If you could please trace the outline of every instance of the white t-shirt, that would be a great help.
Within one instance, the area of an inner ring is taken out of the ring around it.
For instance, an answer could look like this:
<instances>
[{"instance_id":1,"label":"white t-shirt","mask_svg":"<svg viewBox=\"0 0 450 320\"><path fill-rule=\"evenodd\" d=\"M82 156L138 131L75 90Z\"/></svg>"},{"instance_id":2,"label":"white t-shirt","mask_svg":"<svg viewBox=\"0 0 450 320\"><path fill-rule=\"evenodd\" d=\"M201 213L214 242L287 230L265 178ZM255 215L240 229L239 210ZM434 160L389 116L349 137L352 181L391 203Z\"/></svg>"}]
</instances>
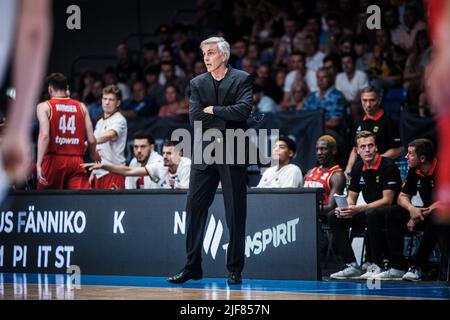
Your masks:
<instances>
[{"instance_id":1,"label":"white t-shirt","mask_svg":"<svg viewBox=\"0 0 450 320\"><path fill-rule=\"evenodd\" d=\"M317 81L316 76L316 72L308 68L305 76L304 79L308 87L310 92L318 91ZM284 89L283 87L284 92L289 93L292 91L292 88L296 78L297 72L297 70L292 70L294 71L289 72L286 76L284 84Z\"/></svg>"},{"instance_id":2,"label":"white t-shirt","mask_svg":"<svg viewBox=\"0 0 450 320\"><path fill-rule=\"evenodd\" d=\"M273 166L267 169L263 174L257 188L279 188L300 187L303 183L303 176L301 171L299 167L293 164L289 164L284 166L278 170L278 166Z\"/></svg>"},{"instance_id":3,"label":"white t-shirt","mask_svg":"<svg viewBox=\"0 0 450 320\"><path fill-rule=\"evenodd\" d=\"M147 170L154 178L154 180L148 179L144 180L144 189L159 188L170 189L169 179L171 175L168 168L162 164L156 163L158 164L148 165L145 166ZM189 182L191 162L190 158L181 157L181 159L176 172L173 176L175 181L175 188L189 188ZM151 184L147 183L151 180Z\"/></svg>"},{"instance_id":4,"label":"white t-shirt","mask_svg":"<svg viewBox=\"0 0 450 320\"><path fill-rule=\"evenodd\" d=\"M101 144L97 144L97 150L102 159L102 163L108 163L118 165L125 165L125 160L124 151L126 146L127 130L127 122L124 116L120 112L116 112L106 119L99 119L95 127L94 136L97 138L101 136L109 130L114 130L117 134L117 139L114 141L108 141ZM97 178L101 178L109 173L108 171L102 169L93 170Z\"/></svg>"},{"instance_id":5,"label":"white t-shirt","mask_svg":"<svg viewBox=\"0 0 450 320\"><path fill-rule=\"evenodd\" d=\"M156 164L163 165L163 157L155 151L152 151L147 161L146 165L154 165ZM125 179L125 189L136 189L136 185L139 178L140 177L131 176L127 176ZM144 189L146 184L147 185L152 186L149 188L159 188L158 185L151 181L149 177L145 175L144 180ZM133 158L128 166L133 168L137 167L141 167L141 165L137 160L136 158Z\"/></svg>"},{"instance_id":6,"label":"white t-shirt","mask_svg":"<svg viewBox=\"0 0 450 320\"><path fill-rule=\"evenodd\" d=\"M344 96L347 101L352 101L356 99L359 92L363 89L369 85L368 78L367 74L364 71L356 70L353 79L349 80L345 72L339 73L336 78L336 83L335 88L342 92Z\"/></svg>"}]
</instances>

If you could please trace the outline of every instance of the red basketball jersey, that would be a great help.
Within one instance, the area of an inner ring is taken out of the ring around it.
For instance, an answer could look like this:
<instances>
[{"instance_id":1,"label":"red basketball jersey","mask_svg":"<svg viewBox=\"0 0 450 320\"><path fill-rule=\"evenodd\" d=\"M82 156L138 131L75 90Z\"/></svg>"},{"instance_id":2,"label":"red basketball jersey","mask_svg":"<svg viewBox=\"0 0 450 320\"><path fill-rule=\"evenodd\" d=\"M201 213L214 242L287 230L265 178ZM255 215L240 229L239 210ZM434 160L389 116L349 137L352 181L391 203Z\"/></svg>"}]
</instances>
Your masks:
<instances>
[{"instance_id":1,"label":"red basketball jersey","mask_svg":"<svg viewBox=\"0 0 450 320\"><path fill-rule=\"evenodd\" d=\"M83 156L85 152L86 130L84 115L84 111L80 103L76 100L68 98L53 98L47 101L47 102L50 107L50 115L49 119L50 123L50 141L47 154L70 155L79 155Z\"/></svg>"},{"instance_id":2,"label":"red basketball jersey","mask_svg":"<svg viewBox=\"0 0 450 320\"><path fill-rule=\"evenodd\" d=\"M328 199L331 189L329 181L334 172L338 171L342 171L339 165L337 165L325 170L321 170L322 166L315 167L311 171L305 178L304 188L305 187L325 188L324 199L324 205L328 205Z\"/></svg>"}]
</instances>

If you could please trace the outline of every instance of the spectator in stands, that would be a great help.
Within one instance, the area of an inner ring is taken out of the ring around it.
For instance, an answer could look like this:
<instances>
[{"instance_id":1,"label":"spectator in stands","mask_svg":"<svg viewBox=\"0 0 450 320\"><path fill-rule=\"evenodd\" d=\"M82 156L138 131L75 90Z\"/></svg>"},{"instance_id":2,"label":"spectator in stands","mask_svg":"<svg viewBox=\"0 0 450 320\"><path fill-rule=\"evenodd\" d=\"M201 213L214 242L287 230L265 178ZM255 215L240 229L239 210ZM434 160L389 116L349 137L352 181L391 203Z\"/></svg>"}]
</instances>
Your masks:
<instances>
[{"instance_id":1,"label":"spectator in stands","mask_svg":"<svg viewBox=\"0 0 450 320\"><path fill-rule=\"evenodd\" d=\"M107 170L114 173L125 176L148 176L159 188L168 189L188 189L189 185L189 180L191 160L182 156L181 152L176 149L176 142L167 141L163 147L163 165L158 163L141 167L134 167L134 168L106 163L87 163L83 164L83 168L89 168L90 170L101 169ZM145 184L144 180L144 188L146 188Z\"/></svg>"},{"instance_id":2,"label":"spectator in stands","mask_svg":"<svg viewBox=\"0 0 450 320\"><path fill-rule=\"evenodd\" d=\"M373 54L371 50L369 50L369 41L366 35L359 35L354 38L354 50L357 56L356 65L357 69L367 73L370 69L370 64L373 58Z\"/></svg>"},{"instance_id":3,"label":"spectator in stands","mask_svg":"<svg viewBox=\"0 0 450 320\"><path fill-rule=\"evenodd\" d=\"M284 85L287 74L287 72L285 68L277 68L275 72L275 83L277 88L282 91L282 96L280 102L281 102L284 95Z\"/></svg>"},{"instance_id":4,"label":"spectator in stands","mask_svg":"<svg viewBox=\"0 0 450 320\"><path fill-rule=\"evenodd\" d=\"M162 48L161 52L160 53L160 64L167 62L172 64L174 68L174 72L176 77L184 79L186 78L186 72L178 64L176 60L176 58L170 46L170 45L167 46ZM168 81L163 73L161 73L158 80L161 85L166 85L164 84Z\"/></svg>"},{"instance_id":5,"label":"spectator in stands","mask_svg":"<svg viewBox=\"0 0 450 320\"><path fill-rule=\"evenodd\" d=\"M409 99L411 105L417 105L418 97L419 93L426 67L430 61L431 49L428 37L428 32L425 30L421 30L416 33L416 38L413 50L409 55L406 61L403 76L403 87L408 89L408 93Z\"/></svg>"},{"instance_id":6,"label":"spectator in stands","mask_svg":"<svg viewBox=\"0 0 450 320\"><path fill-rule=\"evenodd\" d=\"M336 208L336 202L333 195L336 194L342 195L344 192L346 181L342 168L337 163L335 158L337 153L337 142L331 135L323 135L316 141L316 155L319 165L308 171L305 177L304 187L321 188L325 189L324 196L323 206L320 213L320 220L326 224L327 214Z\"/></svg>"},{"instance_id":7,"label":"spectator in stands","mask_svg":"<svg viewBox=\"0 0 450 320\"><path fill-rule=\"evenodd\" d=\"M363 161L356 163L351 172L352 178L350 182L347 199L348 206L336 209L328 214L328 221L333 237L333 242L347 267L329 276L334 279L343 279L359 277L365 279L371 278L382 272L383 262L383 253L386 257L383 229L385 224L385 216L392 212L392 204L396 203L401 184L400 172L397 166L391 159L383 157L378 153L374 133L366 131L361 131L356 136L356 148ZM358 266L348 234L349 227L363 230L366 226L368 237L366 260L367 272L363 274L363 268ZM358 196L361 191L367 204L356 205Z\"/></svg>"},{"instance_id":8,"label":"spectator in stands","mask_svg":"<svg viewBox=\"0 0 450 320\"><path fill-rule=\"evenodd\" d=\"M259 46L257 42L251 42L248 47L248 50L247 57L253 60L257 65L260 61L260 53Z\"/></svg>"},{"instance_id":9,"label":"spectator in stands","mask_svg":"<svg viewBox=\"0 0 450 320\"><path fill-rule=\"evenodd\" d=\"M147 94L154 97L158 106L159 106L163 105L165 101L164 92L164 85L163 87L160 83L159 85L158 79L160 72L160 68L157 64L153 66L148 66L144 71L145 80L147 87Z\"/></svg>"},{"instance_id":10,"label":"spectator in stands","mask_svg":"<svg viewBox=\"0 0 450 320\"><path fill-rule=\"evenodd\" d=\"M306 35L311 34L315 35L318 39L319 43L319 49L321 52L325 52L324 48L326 40L327 32L322 29L321 17L319 14L312 12L314 13L310 13L306 19L306 23L305 26L301 32L305 34L303 37L305 39Z\"/></svg>"},{"instance_id":11,"label":"spectator in stands","mask_svg":"<svg viewBox=\"0 0 450 320\"><path fill-rule=\"evenodd\" d=\"M125 118L119 111L119 106L121 102L121 92L117 86L112 85L104 88L102 94L103 117L99 119L96 125L94 133L97 144L97 151L102 158L102 162L120 165L125 165L125 157L124 153L126 145L127 131L127 122ZM92 189L125 189L125 180L122 176L102 170L96 170L91 173Z\"/></svg>"},{"instance_id":12,"label":"spectator in stands","mask_svg":"<svg viewBox=\"0 0 450 320\"><path fill-rule=\"evenodd\" d=\"M389 251L390 269L376 276L376 278L383 279L401 279L413 281L418 281L422 279L422 275L428 270L428 259L439 239L440 234L439 229L436 224L432 221L433 216L440 203L433 200L435 183L435 172L437 164L433 143L429 140L425 139L417 139L408 144L408 152L406 156L409 169L407 177L402 187L398 200L399 209L386 216L386 226L387 240ZM412 258L412 263L407 273L405 273L407 265L403 254L404 236L407 229L409 232L420 231L424 232L417 252ZM414 201L413 198L416 194L420 196L420 201Z\"/></svg>"},{"instance_id":13,"label":"spectator in stands","mask_svg":"<svg viewBox=\"0 0 450 320\"><path fill-rule=\"evenodd\" d=\"M158 55L161 59L163 55L163 51L169 48L168 50L170 51L170 46L172 42L172 32L170 26L166 25L159 25L155 31L155 33L158 37ZM169 60L173 60L172 56Z\"/></svg>"},{"instance_id":14,"label":"spectator in stands","mask_svg":"<svg viewBox=\"0 0 450 320\"><path fill-rule=\"evenodd\" d=\"M137 81L132 85L133 92L133 96L132 100L127 102L121 106L120 110L123 115L128 119L132 119L138 117L148 117L157 115L159 111L159 108L153 96L147 95L147 89L145 83L141 81Z\"/></svg>"},{"instance_id":15,"label":"spectator in stands","mask_svg":"<svg viewBox=\"0 0 450 320\"><path fill-rule=\"evenodd\" d=\"M254 83L262 87L264 93L275 101L275 103L280 103L283 96L282 88L278 87L274 81L271 76L271 70L270 65L266 63L263 63L258 66ZM284 82L284 76L283 79Z\"/></svg>"},{"instance_id":16,"label":"spectator in stands","mask_svg":"<svg viewBox=\"0 0 450 320\"><path fill-rule=\"evenodd\" d=\"M339 52L339 43L342 37L352 33L348 30L343 28L341 18L338 13L332 12L326 15L326 22L328 30L328 36L326 40L326 49L325 47L327 53L335 53Z\"/></svg>"},{"instance_id":17,"label":"spectator in stands","mask_svg":"<svg viewBox=\"0 0 450 320\"><path fill-rule=\"evenodd\" d=\"M172 84L168 84L165 88L165 104L161 107L159 111L158 116L162 117L169 116L173 116L183 114L188 114L189 110L185 100L184 99L180 99L180 95L176 86Z\"/></svg>"},{"instance_id":18,"label":"spectator in stands","mask_svg":"<svg viewBox=\"0 0 450 320\"><path fill-rule=\"evenodd\" d=\"M284 33L279 40L279 44L277 52L277 61L281 62L291 55L294 49L294 38L298 29L297 22L294 18L288 16L284 21Z\"/></svg>"},{"instance_id":19,"label":"spectator in stands","mask_svg":"<svg viewBox=\"0 0 450 320\"><path fill-rule=\"evenodd\" d=\"M352 37L350 36L342 36L339 42L339 53L342 57L342 54L352 53L353 52L354 42Z\"/></svg>"},{"instance_id":20,"label":"spectator in stands","mask_svg":"<svg viewBox=\"0 0 450 320\"><path fill-rule=\"evenodd\" d=\"M87 104L89 104L95 101L96 99L93 94L93 85L96 78L96 76L94 72L90 70L86 70L81 74L80 79L80 83L78 89L78 96L80 100Z\"/></svg>"},{"instance_id":21,"label":"spectator in stands","mask_svg":"<svg viewBox=\"0 0 450 320\"><path fill-rule=\"evenodd\" d=\"M341 62L339 54L335 53L331 53L331 54L326 55L323 60L323 67L328 69L331 72L333 84L334 84L336 77L338 73L342 72L341 66Z\"/></svg>"},{"instance_id":22,"label":"spectator in stands","mask_svg":"<svg viewBox=\"0 0 450 320\"><path fill-rule=\"evenodd\" d=\"M400 85L402 82L403 69L405 60L405 52L399 47L394 45L391 41L391 35L388 29L380 29L376 31L376 45L373 58L370 64L370 73L371 85L379 90L384 89L388 89Z\"/></svg>"},{"instance_id":23,"label":"spectator in stands","mask_svg":"<svg viewBox=\"0 0 450 320\"><path fill-rule=\"evenodd\" d=\"M289 93L288 108L281 111L297 112L301 111L302 108L306 98L310 92L309 91L306 83L305 82L300 80L295 82L291 92Z\"/></svg>"},{"instance_id":24,"label":"spectator in stands","mask_svg":"<svg viewBox=\"0 0 450 320\"><path fill-rule=\"evenodd\" d=\"M307 85L310 92L317 90L317 80L316 73L311 70L306 68L305 61L305 54L298 51L292 53L289 59L293 67L293 70L289 72L286 76L283 89L284 93L283 100L281 104L282 110L287 110L290 106L289 99L290 101L290 95L295 83L305 81Z\"/></svg>"},{"instance_id":25,"label":"spectator in stands","mask_svg":"<svg viewBox=\"0 0 450 320\"><path fill-rule=\"evenodd\" d=\"M400 42L401 34L405 32L406 28L403 24L400 23L399 11L398 6L392 4L388 4L383 11L383 27L389 30L391 37L392 43L395 45L400 46Z\"/></svg>"},{"instance_id":26,"label":"spectator in stands","mask_svg":"<svg viewBox=\"0 0 450 320\"><path fill-rule=\"evenodd\" d=\"M256 84L255 84L253 88L253 92L254 112L267 113L273 113L277 111L278 107L274 100L270 97L265 94L264 88Z\"/></svg>"},{"instance_id":27,"label":"spectator in stands","mask_svg":"<svg viewBox=\"0 0 450 320\"><path fill-rule=\"evenodd\" d=\"M364 8L360 8L357 15L358 15L357 23L354 34L354 40L356 44L356 38L364 38L367 40L367 44L371 47L374 42L374 35L373 31L367 28L367 21L369 17L368 13L367 12L367 7L362 7Z\"/></svg>"},{"instance_id":28,"label":"spectator in stands","mask_svg":"<svg viewBox=\"0 0 450 320\"><path fill-rule=\"evenodd\" d=\"M154 138L149 134L144 131L137 131L133 136L133 151L134 157L131 161L129 165L130 168L158 165L163 165L163 157L155 151ZM158 185L154 182L147 176L136 177L128 176L125 179L125 189L132 189L158 188Z\"/></svg>"},{"instance_id":29,"label":"spectator in stands","mask_svg":"<svg viewBox=\"0 0 450 320\"><path fill-rule=\"evenodd\" d=\"M92 88L92 93L94 100L94 101L87 105L90 117L94 125L97 121L99 117L103 114L102 101L102 92L104 87L103 82L103 81L99 79L94 81Z\"/></svg>"},{"instance_id":30,"label":"spectator in stands","mask_svg":"<svg viewBox=\"0 0 450 320\"><path fill-rule=\"evenodd\" d=\"M301 186L303 182L303 178L301 170L297 165L290 163L295 155L296 149L296 145L294 141L287 137L280 137L276 142L272 152L272 159L277 162L277 164L265 170L259 183L255 188L297 188Z\"/></svg>"},{"instance_id":31,"label":"spectator in stands","mask_svg":"<svg viewBox=\"0 0 450 320\"><path fill-rule=\"evenodd\" d=\"M242 62L243 58L247 55L248 43L245 39L241 38L237 38L237 39L233 41L231 45L231 49L230 64L236 68L242 70Z\"/></svg>"},{"instance_id":32,"label":"spectator in stands","mask_svg":"<svg viewBox=\"0 0 450 320\"><path fill-rule=\"evenodd\" d=\"M118 78L120 82L127 83L133 80L132 73L140 73L140 67L132 58L130 54L129 49L126 45L122 43L117 46L116 51L117 61L116 70Z\"/></svg>"},{"instance_id":33,"label":"spectator in stands","mask_svg":"<svg viewBox=\"0 0 450 320\"><path fill-rule=\"evenodd\" d=\"M186 81L190 78L194 71L195 62L199 59L198 48L198 44L195 42L190 40L185 42L182 46L180 53L184 71L185 71L186 77L185 76Z\"/></svg>"},{"instance_id":34,"label":"spectator in stands","mask_svg":"<svg viewBox=\"0 0 450 320\"><path fill-rule=\"evenodd\" d=\"M129 87L126 83L122 82L120 82L114 69L112 68L108 68L104 71L103 76L104 86L113 85L117 85L121 92L122 96L123 102L126 102L131 99L131 92Z\"/></svg>"},{"instance_id":35,"label":"spectator in stands","mask_svg":"<svg viewBox=\"0 0 450 320\"><path fill-rule=\"evenodd\" d=\"M39 190L48 189L90 189L89 182L85 171L80 168L87 146L91 159L98 162L100 158L96 150L96 143L88 111L84 104L68 97L68 80L62 73L53 73L47 77L48 89L51 99L37 105L37 116L39 123L39 135L37 145L37 161L36 166Z\"/></svg>"},{"instance_id":36,"label":"spectator in stands","mask_svg":"<svg viewBox=\"0 0 450 320\"><path fill-rule=\"evenodd\" d=\"M317 71L317 81L319 90L311 93L307 96L301 110L303 111L316 110L323 110L325 117L325 124L326 128L335 132L338 133L343 119L345 115L345 99L342 93L335 88L331 72L327 68L323 67Z\"/></svg>"},{"instance_id":37,"label":"spectator in stands","mask_svg":"<svg viewBox=\"0 0 450 320\"><path fill-rule=\"evenodd\" d=\"M179 92L184 92L188 84L188 83L185 77L181 77L176 75L174 62L172 61L164 61L162 62L161 63L161 71L159 79L159 83L164 86L169 83L177 86ZM160 81L162 77L163 81Z\"/></svg>"},{"instance_id":38,"label":"spectator in stands","mask_svg":"<svg viewBox=\"0 0 450 320\"><path fill-rule=\"evenodd\" d=\"M345 98L346 102L350 105L351 111L352 116L355 123L358 123L360 120L360 96L361 90L369 86L367 74L364 72L356 69L356 57L354 53L345 53L341 55L341 63L343 72L338 74L336 78L336 89L342 92Z\"/></svg>"},{"instance_id":39,"label":"spectator in stands","mask_svg":"<svg viewBox=\"0 0 450 320\"><path fill-rule=\"evenodd\" d=\"M252 59L247 56L244 56L241 62L241 66L242 70L248 73L254 77L256 72L256 61Z\"/></svg>"},{"instance_id":40,"label":"spectator in stands","mask_svg":"<svg viewBox=\"0 0 450 320\"><path fill-rule=\"evenodd\" d=\"M158 52L158 47L156 43L152 42L145 43L141 51L142 61L143 68L144 70L149 67L159 65L160 62Z\"/></svg>"},{"instance_id":41,"label":"spectator in stands","mask_svg":"<svg viewBox=\"0 0 450 320\"><path fill-rule=\"evenodd\" d=\"M326 54L319 50L319 40L316 34L309 34L305 36L304 46L304 50L306 57L306 67L311 70L316 71L323 65L323 60Z\"/></svg>"},{"instance_id":42,"label":"spectator in stands","mask_svg":"<svg viewBox=\"0 0 450 320\"><path fill-rule=\"evenodd\" d=\"M428 25L423 21L419 20L418 12L417 8L411 5L407 5L405 9L404 16L404 23L406 28L400 32L399 39L399 46L405 50L405 51L409 51L413 49L414 43L416 36L417 32L421 30L426 30Z\"/></svg>"},{"instance_id":43,"label":"spectator in stands","mask_svg":"<svg viewBox=\"0 0 450 320\"><path fill-rule=\"evenodd\" d=\"M398 123L388 117L380 106L381 100L376 89L373 87L367 87L362 90L361 95L361 103L365 114L362 120L357 127L356 134L361 131L368 131L373 132L376 136L378 152L384 157L394 159L398 158L401 154L403 150L400 138ZM349 175L358 157L358 153L356 148L352 148L345 171L347 178L350 179Z\"/></svg>"}]
</instances>

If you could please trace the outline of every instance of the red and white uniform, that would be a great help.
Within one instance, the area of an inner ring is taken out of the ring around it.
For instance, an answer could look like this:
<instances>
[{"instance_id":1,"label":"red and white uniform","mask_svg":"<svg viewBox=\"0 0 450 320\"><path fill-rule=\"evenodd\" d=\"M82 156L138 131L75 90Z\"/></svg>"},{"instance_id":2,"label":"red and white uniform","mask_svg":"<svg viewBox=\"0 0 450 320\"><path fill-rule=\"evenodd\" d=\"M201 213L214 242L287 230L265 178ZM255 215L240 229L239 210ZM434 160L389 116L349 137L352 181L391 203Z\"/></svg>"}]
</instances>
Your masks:
<instances>
[{"instance_id":1,"label":"red and white uniform","mask_svg":"<svg viewBox=\"0 0 450 320\"><path fill-rule=\"evenodd\" d=\"M80 167L86 148L85 144L86 138L85 112L79 101L69 98L52 98L46 102L50 106L49 125L49 133L50 139L48 147L43 159L42 167L43 173L48 182L48 185L42 185L38 183L38 189L90 189L86 174L86 170Z\"/></svg>"},{"instance_id":2,"label":"red and white uniform","mask_svg":"<svg viewBox=\"0 0 450 320\"><path fill-rule=\"evenodd\" d=\"M125 157L124 153L126 145L127 129L127 122L124 116L120 112L116 112L108 117L99 119L95 127L94 135L97 139L108 131L112 130L117 134L117 138L115 140L111 140L101 144L97 144L97 150L102 159L102 163L108 163L118 165L125 165ZM95 176L93 188L98 189L125 189L125 177L100 169L98 169L93 172Z\"/></svg>"},{"instance_id":3,"label":"red and white uniform","mask_svg":"<svg viewBox=\"0 0 450 320\"><path fill-rule=\"evenodd\" d=\"M331 191L330 180L334 172L343 171L338 164L332 167L324 170L322 170L322 166L319 166L312 169L309 174L306 175L305 180L304 187L319 188L325 188L324 197L324 205L328 205L328 198Z\"/></svg>"},{"instance_id":4,"label":"red and white uniform","mask_svg":"<svg viewBox=\"0 0 450 320\"><path fill-rule=\"evenodd\" d=\"M142 189L147 188L152 189L159 188L159 185L151 180L149 176L133 177L135 176L129 176L125 178L125 189ZM151 166L155 165L162 166L164 165L163 161L163 157L155 151L152 151L147 161L146 165ZM138 162L136 158L133 158L129 165L130 168L141 167L143 166Z\"/></svg>"}]
</instances>

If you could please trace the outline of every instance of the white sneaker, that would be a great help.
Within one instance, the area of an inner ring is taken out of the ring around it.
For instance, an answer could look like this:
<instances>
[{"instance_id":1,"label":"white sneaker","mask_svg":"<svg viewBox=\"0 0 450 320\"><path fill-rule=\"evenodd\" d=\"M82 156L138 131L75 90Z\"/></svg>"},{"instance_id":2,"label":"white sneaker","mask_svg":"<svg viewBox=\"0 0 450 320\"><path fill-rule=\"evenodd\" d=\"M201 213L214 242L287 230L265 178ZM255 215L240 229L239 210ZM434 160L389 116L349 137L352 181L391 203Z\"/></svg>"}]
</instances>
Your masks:
<instances>
[{"instance_id":1,"label":"white sneaker","mask_svg":"<svg viewBox=\"0 0 450 320\"><path fill-rule=\"evenodd\" d=\"M367 271L358 278L363 279L370 279L374 277L378 274L382 272L382 269L376 264L374 263L367 267Z\"/></svg>"},{"instance_id":2,"label":"white sneaker","mask_svg":"<svg viewBox=\"0 0 450 320\"><path fill-rule=\"evenodd\" d=\"M364 272L366 272L370 265L371 267L372 263L371 262L367 262L367 261L363 263L361 267L361 270Z\"/></svg>"},{"instance_id":3,"label":"white sneaker","mask_svg":"<svg viewBox=\"0 0 450 320\"><path fill-rule=\"evenodd\" d=\"M404 270L400 270L393 268L389 268L388 270L380 273L374 276L375 279L386 280L401 280L405 273L405 271Z\"/></svg>"},{"instance_id":4,"label":"white sneaker","mask_svg":"<svg viewBox=\"0 0 450 320\"><path fill-rule=\"evenodd\" d=\"M415 266L408 268L408 272L405 273L402 278L403 280L412 281L420 281L422 276L422 273L420 268L418 267L413 267Z\"/></svg>"},{"instance_id":5,"label":"white sneaker","mask_svg":"<svg viewBox=\"0 0 450 320\"><path fill-rule=\"evenodd\" d=\"M330 275L330 278L335 279L347 279L358 278L361 274L362 273L358 266L354 261L353 263L345 265L348 266L344 269L338 272L334 273Z\"/></svg>"}]
</instances>

